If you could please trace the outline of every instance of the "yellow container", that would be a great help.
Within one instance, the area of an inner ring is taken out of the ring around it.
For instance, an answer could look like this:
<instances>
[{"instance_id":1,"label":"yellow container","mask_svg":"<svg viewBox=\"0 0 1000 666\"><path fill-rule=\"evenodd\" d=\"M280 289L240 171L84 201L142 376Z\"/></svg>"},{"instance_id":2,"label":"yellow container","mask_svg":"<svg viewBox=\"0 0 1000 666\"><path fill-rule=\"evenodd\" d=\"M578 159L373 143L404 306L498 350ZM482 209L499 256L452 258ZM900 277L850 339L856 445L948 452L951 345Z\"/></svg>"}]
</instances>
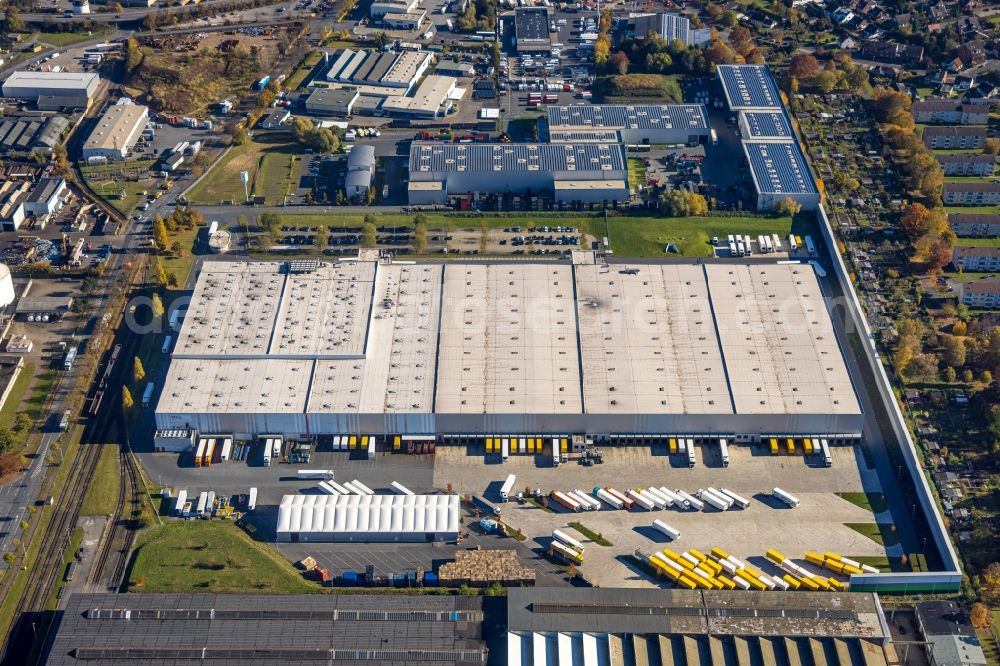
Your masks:
<instances>
[{"instance_id":1,"label":"yellow container","mask_svg":"<svg viewBox=\"0 0 1000 666\"><path fill-rule=\"evenodd\" d=\"M863 570L859 568L852 565L844 564L842 569L842 573L846 575L858 575L863 573Z\"/></svg>"},{"instance_id":2,"label":"yellow container","mask_svg":"<svg viewBox=\"0 0 1000 666\"><path fill-rule=\"evenodd\" d=\"M812 579L821 589L826 590L830 590L831 588L828 579L820 576L814 576Z\"/></svg>"},{"instance_id":3,"label":"yellow container","mask_svg":"<svg viewBox=\"0 0 1000 666\"><path fill-rule=\"evenodd\" d=\"M806 454L811 454L813 451L813 444L810 438L805 438L803 441L804 450Z\"/></svg>"},{"instance_id":4,"label":"yellow container","mask_svg":"<svg viewBox=\"0 0 1000 666\"><path fill-rule=\"evenodd\" d=\"M810 552L805 552L805 560L810 563L820 566L824 564L825 560L822 556L816 553Z\"/></svg>"},{"instance_id":5,"label":"yellow container","mask_svg":"<svg viewBox=\"0 0 1000 666\"><path fill-rule=\"evenodd\" d=\"M535 449L535 439L533 438L528 438L527 441L527 452L530 453L534 453Z\"/></svg>"},{"instance_id":6,"label":"yellow container","mask_svg":"<svg viewBox=\"0 0 1000 666\"><path fill-rule=\"evenodd\" d=\"M349 443L349 449L355 449L357 445L357 436L351 436L350 435L348 445Z\"/></svg>"},{"instance_id":7,"label":"yellow container","mask_svg":"<svg viewBox=\"0 0 1000 666\"><path fill-rule=\"evenodd\" d=\"M836 579L830 578L828 582L830 586L833 590L840 591L844 590L846 586L842 583Z\"/></svg>"},{"instance_id":8,"label":"yellow container","mask_svg":"<svg viewBox=\"0 0 1000 666\"><path fill-rule=\"evenodd\" d=\"M700 566L716 576L722 571L722 567L715 560L707 559L702 561Z\"/></svg>"},{"instance_id":9,"label":"yellow container","mask_svg":"<svg viewBox=\"0 0 1000 666\"><path fill-rule=\"evenodd\" d=\"M832 560L838 562L842 560L842 557L838 554L831 552L824 552L824 558L828 560Z\"/></svg>"},{"instance_id":10,"label":"yellow container","mask_svg":"<svg viewBox=\"0 0 1000 666\"><path fill-rule=\"evenodd\" d=\"M675 561L679 560L679 554L667 548L663 548L661 552L666 556L671 559Z\"/></svg>"},{"instance_id":11,"label":"yellow container","mask_svg":"<svg viewBox=\"0 0 1000 666\"><path fill-rule=\"evenodd\" d=\"M735 582L731 579L725 576L721 575L717 576L717 580L728 590L733 590L736 586Z\"/></svg>"},{"instance_id":12,"label":"yellow container","mask_svg":"<svg viewBox=\"0 0 1000 666\"><path fill-rule=\"evenodd\" d=\"M676 438L669 438L669 453L673 454L677 453L677 443Z\"/></svg>"},{"instance_id":13,"label":"yellow container","mask_svg":"<svg viewBox=\"0 0 1000 666\"><path fill-rule=\"evenodd\" d=\"M709 559L704 554L697 550L691 547L687 552L694 557L700 561L705 561L703 560Z\"/></svg>"},{"instance_id":14,"label":"yellow container","mask_svg":"<svg viewBox=\"0 0 1000 666\"><path fill-rule=\"evenodd\" d=\"M717 547L713 547L710 552L712 556L718 559L726 559L730 556L727 552Z\"/></svg>"},{"instance_id":15,"label":"yellow container","mask_svg":"<svg viewBox=\"0 0 1000 666\"><path fill-rule=\"evenodd\" d=\"M770 442L770 451L772 455L776 455L780 453L779 445L777 439L771 437Z\"/></svg>"},{"instance_id":16,"label":"yellow container","mask_svg":"<svg viewBox=\"0 0 1000 666\"><path fill-rule=\"evenodd\" d=\"M777 564L781 564L786 558L780 553L769 548L766 552L766 557Z\"/></svg>"},{"instance_id":17,"label":"yellow container","mask_svg":"<svg viewBox=\"0 0 1000 666\"><path fill-rule=\"evenodd\" d=\"M677 558L675 561L690 572L694 569L694 565L687 560L683 558Z\"/></svg>"},{"instance_id":18,"label":"yellow container","mask_svg":"<svg viewBox=\"0 0 1000 666\"><path fill-rule=\"evenodd\" d=\"M794 439L789 438L786 442L786 449L788 454L795 454L795 444Z\"/></svg>"},{"instance_id":19,"label":"yellow container","mask_svg":"<svg viewBox=\"0 0 1000 666\"><path fill-rule=\"evenodd\" d=\"M698 586L696 583L686 576L683 575L678 578L677 583L682 586L688 589L694 589Z\"/></svg>"},{"instance_id":20,"label":"yellow container","mask_svg":"<svg viewBox=\"0 0 1000 666\"><path fill-rule=\"evenodd\" d=\"M824 563L825 568L836 573L842 573L844 566L842 563L830 560L826 560Z\"/></svg>"},{"instance_id":21,"label":"yellow container","mask_svg":"<svg viewBox=\"0 0 1000 666\"><path fill-rule=\"evenodd\" d=\"M781 578L789 585L790 589L797 590L801 587L801 583L799 579L794 576L790 574L786 574Z\"/></svg>"},{"instance_id":22,"label":"yellow container","mask_svg":"<svg viewBox=\"0 0 1000 666\"><path fill-rule=\"evenodd\" d=\"M561 453L567 453L568 451L568 442L566 438L562 438L560 442L560 449Z\"/></svg>"}]
</instances>

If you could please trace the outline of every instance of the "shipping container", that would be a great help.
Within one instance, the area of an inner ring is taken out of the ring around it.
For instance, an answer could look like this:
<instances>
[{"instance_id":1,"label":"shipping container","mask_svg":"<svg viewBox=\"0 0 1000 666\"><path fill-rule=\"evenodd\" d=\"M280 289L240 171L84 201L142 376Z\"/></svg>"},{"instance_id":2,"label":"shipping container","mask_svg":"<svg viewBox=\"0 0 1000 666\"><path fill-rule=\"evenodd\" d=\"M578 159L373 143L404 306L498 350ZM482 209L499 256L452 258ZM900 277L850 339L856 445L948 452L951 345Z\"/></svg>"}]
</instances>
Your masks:
<instances>
[{"instance_id":1,"label":"shipping container","mask_svg":"<svg viewBox=\"0 0 1000 666\"><path fill-rule=\"evenodd\" d=\"M699 498L721 511L727 511L732 504L732 502L717 492L710 488L700 489L696 492Z\"/></svg>"},{"instance_id":2,"label":"shipping container","mask_svg":"<svg viewBox=\"0 0 1000 666\"><path fill-rule=\"evenodd\" d=\"M808 254L812 257L816 256L816 249L815 245L811 236L807 235L804 237L806 247Z\"/></svg>"},{"instance_id":3,"label":"shipping container","mask_svg":"<svg viewBox=\"0 0 1000 666\"><path fill-rule=\"evenodd\" d=\"M661 492L660 493L669 499L673 507L679 510L688 510L691 508L689 503L682 497L673 491L665 487L661 487L657 489Z\"/></svg>"},{"instance_id":4,"label":"shipping container","mask_svg":"<svg viewBox=\"0 0 1000 666\"><path fill-rule=\"evenodd\" d=\"M210 466L214 459L215 452L217 441L215 438L209 438L205 450L202 462L202 466Z\"/></svg>"},{"instance_id":5,"label":"shipping container","mask_svg":"<svg viewBox=\"0 0 1000 666\"><path fill-rule=\"evenodd\" d=\"M747 509L750 505L750 501L747 499L721 486L718 490L723 496L731 500L735 506L737 506L742 509Z\"/></svg>"},{"instance_id":6,"label":"shipping container","mask_svg":"<svg viewBox=\"0 0 1000 666\"><path fill-rule=\"evenodd\" d=\"M320 491L324 494L334 496L342 494L336 490L331 484L326 481L321 480L317 485Z\"/></svg>"},{"instance_id":7,"label":"shipping container","mask_svg":"<svg viewBox=\"0 0 1000 666\"><path fill-rule=\"evenodd\" d=\"M651 488L645 488L640 491L642 494L653 502L657 509L665 509L673 503L664 495L662 495L657 489L649 487Z\"/></svg>"},{"instance_id":8,"label":"shipping container","mask_svg":"<svg viewBox=\"0 0 1000 666\"><path fill-rule=\"evenodd\" d=\"M188 491L184 490L179 491L174 504L173 514L178 516L183 514L185 504L187 503L187 492Z\"/></svg>"},{"instance_id":9,"label":"shipping container","mask_svg":"<svg viewBox=\"0 0 1000 666\"><path fill-rule=\"evenodd\" d=\"M669 454L673 454L677 453L677 438L669 438Z\"/></svg>"},{"instance_id":10,"label":"shipping container","mask_svg":"<svg viewBox=\"0 0 1000 666\"><path fill-rule=\"evenodd\" d=\"M560 463L560 450L558 438L552 438L551 443L552 447L552 451L553 467L558 467Z\"/></svg>"},{"instance_id":11,"label":"shipping container","mask_svg":"<svg viewBox=\"0 0 1000 666\"><path fill-rule=\"evenodd\" d=\"M255 509L257 497L257 487L251 487L249 491L248 502L248 506L247 504L248 511L252 511Z\"/></svg>"},{"instance_id":12,"label":"shipping container","mask_svg":"<svg viewBox=\"0 0 1000 666\"><path fill-rule=\"evenodd\" d=\"M509 456L509 438L502 438L502 449L501 453L502 461L507 461Z\"/></svg>"},{"instance_id":13,"label":"shipping container","mask_svg":"<svg viewBox=\"0 0 1000 666\"><path fill-rule=\"evenodd\" d=\"M566 493L571 497L580 503L585 511L589 511L600 510L601 507L599 502L591 497L586 493L579 489L574 489Z\"/></svg>"},{"instance_id":14,"label":"shipping container","mask_svg":"<svg viewBox=\"0 0 1000 666\"><path fill-rule=\"evenodd\" d=\"M210 517L214 512L216 500L216 495L215 491L208 491L207 501L205 510L202 517Z\"/></svg>"},{"instance_id":15,"label":"shipping container","mask_svg":"<svg viewBox=\"0 0 1000 666\"><path fill-rule=\"evenodd\" d=\"M604 502L609 506L615 509L624 509L624 503L618 498L602 488L597 488L595 492L597 498Z\"/></svg>"},{"instance_id":16,"label":"shipping container","mask_svg":"<svg viewBox=\"0 0 1000 666\"><path fill-rule=\"evenodd\" d=\"M659 531L668 536L671 540L675 540L679 539L681 535L680 531L668 525L659 519L653 521L652 526Z\"/></svg>"},{"instance_id":17,"label":"shipping container","mask_svg":"<svg viewBox=\"0 0 1000 666\"><path fill-rule=\"evenodd\" d=\"M778 442L776 438L770 438L769 442L770 444L770 451L771 455L778 455L780 452L780 448Z\"/></svg>"},{"instance_id":18,"label":"shipping container","mask_svg":"<svg viewBox=\"0 0 1000 666\"><path fill-rule=\"evenodd\" d=\"M204 438L199 438L195 452L194 461L195 467L202 467L205 451L207 444L207 440Z\"/></svg>"},{"instance_id":19,"label":"shipping container","mask_svg":"<svg viewBox=\"0 0 1000 666\"><path fill-rule=\"evenodd\" d=\"M269 466L270 464L273 442L272 438L265 438L263 446L263 462L264 466Z\"/></svg>"},{"instance_id":20,"label":"shipping container","mask_svg":"<svg viewBox=\"0 0 1000 666\"><path fill-rule=\"evenodd\" d=\"M582 554L585 552L585 548L584 544L564 532L557 529L552 531L552 538L573 549Z\"/></svg>"},{"instance_id":21,"label":"shipping container","mask_svg":"<svg viewBox=\"0 0 1000 666\"><path fill-rule=\"evenodd\" d=\"M652 500L646 496L631 489L625 494L639 506L648 511L655 510L656 506Z\"/></svg>"},{"instance_id":22,"label":"shipping container","mask_svg":"<svg viewBox=\"0 0 1000 666\"><path fill-rule=\"evenodd\" d=\"M516 480L516 476L510 473L502 485L499 492L501 501L505 502L509 501L509 497L513 490Z\"/></svg>"},{"instance_id":23,"label":"shipping container","mask_svg":"<svg viewBox=\"0 0 1000 666\"><path fill-rule=\"evenodd\" d=\"M782 251L782 244L780 238L777 234L772 234L771 238L774 250L777 251Z\"/></svg>"},{"instance_id":24,"label":"shipping container","mask_svg":"<svg viewBox=\"0 0 1000 666\"><path fill-rule=\"evenodd\" d=\"M790 250L794 252L798 249L798 245L797 240L794 234L789 234L788 239Z\"/></svg>"},{"instance_id":25,"label":"shipping container","mask_svg":"<svg viewBox=\"0 0 1000 666\"><path fill-rule=\"evenodd\" d=\"M224 438L222 446L220 453L220 461L225 462L229 461L231 457L232 447L232 438Z\"/></svg>"},{"instance_id":26,"label":"shipping container","mask_svg":"<svg viewBox=\"0 0 1000 666\"><path fill-rule=\"evenodd\" d=\"M564 545L558 541L553 540L550 545L550 554L551 554L571 564L582 564L583 560L583 555L575 550Z\"/></svg>"},{"instance_id":27,"label":"shipping container","mask_svg":"<svg viewBox=\"0 0 1000 666\"><path fill-rule=\"evenodd\" d=\"M628 510L632 508L634 504L634 501L622 492L610 487L605 487L604 490L622 502L624 508Z\"/></svg>"},{"instance_id":28,"label":"shipping container","mask_svg":"<svg viewBox=\"0 0 1000 666\"><path fill-rule=\"evenodd\" d=\"M391 490L397 494L407 496L412 496L415 494L403 485L396 481L392 481L389 486Z\"/></svg>"},{"instance_id":29,"label":"shipping container","mask_svg":"<svg viewBox=\"0 0 1000 666\"><path fill-rule=\"evenodd\" d=\"M361 482L355 479L351 482L354 487L366 495L375 495L375 492L367 486Z\"/></svg>"},{"instance_id":30,"label":"shipping container","mask_svg":"<svg viewBox=\"0 0 1000 666\"><path fill-rule=\"evenodd\" d=\"M201 516L205 511L207 503L208 495L207 491L204 491L199 494L199 496L196 507L195 512L197 516Z\"/></svg>"},{"instance_id":31,"label":"shipping container","mask_svg":"<svg viewBox=\"0 0 1000 666\"><path fill-rule=\"evenodd\" d=\"M688 502L689 506L696 511L702 511L704 508L704 503L700 500L682 490L676 489L673 491L684 500Z\"/></svg>"},{"instance_id":32,"label":"shipping container","mask_svg":"<svg viewBox=\"0 0 1000 666\"><path fill-rule=\"evenodd\" d=\"M693 468L696 463L696 457L694 447L694 443L692 439L687 439L687 450L688 464L689 468Z\"/></svg>"},{"instance_id":33,"label":"shipping container","mask_svg":"<svg viewBox=\"0 0 1000 666\"><path fill-rule=\"evenodd\" d=\"M832 459L827 439L820 439L820 444L821 452L824 460L824 464L827 468L832 466Z\"/></svg>"},{"instance_id":34,"label":"shipping container","mask_svg":"<svg viewBox=\"0 0 1000 666\"><path fill-rule=\"evenodd\" d=\"M719 441L721 458L723 467L728 467L730 463L727 440L725 439L720 439Z\"/></svg>"},{"instance_id":35,"label":"shipping container","mask_svg":"<svg viewBox=\"0 0 1000 666\"><path fill-rule=\"evenodd\" d=\"M549 497L557 503L570 510L575 512L579 512L583 510L583 508L579 502L566 494L559 491L552 491Z\"/></svg>"},{"instance_id":36,"label":"shipping container","mask_svg":"<svg viewBox=\"0 0 1000 666\"><path fill-rule=\"evenodd\" d=\"M308 479L319 479L328 481L334 479L334 470L328 469L306 469L306 470L297 470L297 479L301 480Z\"/></svg>"},{"instance_id":37,"label":"shipping container","mask_svg":"<svg viewBox=\"0 0 1000 666\"><path fill-rule=\"evenodd\" d=\"M789 493L777 487L772 489L772 496L793 508L799 506L800 500Z\"/></svg>"},{"instance_id":38,"label":"shipping container","mask_svg":"<svg viewBox=\"0 0 1000 666\"><path fill-rule=\"evenodd\" d=\"M370 460L374 460L376 453L376 438L373 436L364 438L366 440L367 458Z\"/></svg>"}]
</instances>

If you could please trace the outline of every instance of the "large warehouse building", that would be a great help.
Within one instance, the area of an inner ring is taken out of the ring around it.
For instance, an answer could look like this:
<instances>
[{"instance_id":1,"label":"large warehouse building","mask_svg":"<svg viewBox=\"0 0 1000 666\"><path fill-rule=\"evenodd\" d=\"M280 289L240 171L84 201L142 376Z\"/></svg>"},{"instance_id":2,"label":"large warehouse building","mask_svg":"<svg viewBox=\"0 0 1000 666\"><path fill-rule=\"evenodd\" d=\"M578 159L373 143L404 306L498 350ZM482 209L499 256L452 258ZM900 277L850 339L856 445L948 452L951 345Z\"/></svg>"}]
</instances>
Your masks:
<instances>
[{"instance_id":1,"label":"large warehouse building","mask_svg":"<svg viewBox=\"0 0 1000 666\"><path fill-rule=\"evenodd\" d=\"M148 123L148 107L129 103L119 103L108 108L98 122L84 144L81 156L83 160L91 161L100 160L122 160L129 154Z\"/></svg>"},{"instance_id":2,"label":"large warehouse building","mask_svg":"<svg viewBox=\"0 0 1000 666\"><path fill-rule=\"evenodd\" d=\"M767 65L717 65L717 71L729 108L733 111L777 109L782 110L782 103L779 91Z\"/></svg>"},{"instance_id":3,"label":"large warehouse building","mask_svg":"<svg viewBox=\"0 0 1000 666\"><path fill-rule=\"evenodd\" d=\"M669 44L676 39L680 40L687 46L693 46L702 47L708 45L711 40L711 28L703 28L695 29L691 27L689 19L681 15L668 13L639 15L634 18L634 31L636 38L641 39L651 34L657 34Z\"/></svg>"},{"instance_id":4,"label":"large warehouse building","mask_svg":"<svg viewBox=\"0 0 1000 666\"><path fill-rule=\"evenodd\" d=\"M245 437L269 434L294 438L344 434L453 436L475 438L497 433L568 434L645 438L680 434L750 441L762 436L824 436L835 442L860 436L863 418L819 285L810 265L650 264L620 270L595 263L593 253L579 252L572 263L397 264L362 260L337 262L207 262L200 273L156 410L156 425L160 430L187 429Z\"/></svg>"},{"instance_id":5,"label":"large warehouse building","mask_svg":"<svg viewBox=\"0 0 1000 666\"><path fill-rule=\"evenodd\" d=\"M557 202L608 202L628 200L628 172L623 144L580 143L550 144L462 144L435 142L413 142L410 149L409 170L409 204L445 204L449 195L461 196L470 193L551 193Z\"/></svg>"},{"instance_id":6,"label":"large warehouse building","mask_svg":"<svg viewBox=\"0 0 1000 666\"><path fill-rule=\"evenodd\" d=\"M36 103L40 109L79 108L87 108L96 91L100 80L98 74L92 73L48 72L42 71L16 71L5 80L2 87L3 98L28 100Z\"/></svg>"},{"instance_id":7,"label":"large warehouse building","mask_svg":"<svg viewBox=\"0 0 1000 666\"><path fill-rule=\"evenodd\" d=\"M454 494L438 495L284 495L279 506L276 533L276 541L317 542L407 542L456 541L459 533L461 514L459 496Z\"/></svg>"},{"instance_id":8,"label":"large warehouse building","mask_svg":"<svg viewBox=\"0 0 1000 666\"><path fill-rule=\"evenodd\" d=\"M800 204L803 210L815 210L819 205L821 200L820 195L801 150L796 143L787 141L753 141L745 140L742 145L748 160L757 196L757 210L762 211L771 210L781 201L787 198L792 198Z\"/></svg>"},{"instance_id":9,"label":"large warehouse building","mask_svg":"<svg viewBox=\"0 0 1000 666\"><path fill-rule=\"evenodd\" d=\"M710 136L708 116L704 106L695 104L669 104L651 105L598 105L552 106L548 108L548 131L557 135L564 132L599 131L618 131L621 141L627 144L691 144L704 143Z\"/></svg>"}]
</instances>

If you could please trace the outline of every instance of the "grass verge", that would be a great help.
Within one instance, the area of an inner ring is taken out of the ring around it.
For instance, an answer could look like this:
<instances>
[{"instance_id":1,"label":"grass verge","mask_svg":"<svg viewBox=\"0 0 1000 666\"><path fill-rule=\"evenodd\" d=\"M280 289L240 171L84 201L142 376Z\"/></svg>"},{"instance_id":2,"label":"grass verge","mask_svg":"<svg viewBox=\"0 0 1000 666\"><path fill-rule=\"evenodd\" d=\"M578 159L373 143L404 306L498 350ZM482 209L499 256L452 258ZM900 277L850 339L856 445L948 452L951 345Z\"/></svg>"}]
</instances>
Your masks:
<instances>
[{"instance_id":1,"label":"grass verge","mask_svg":"<svg viewBox=\"0 0 1000 666\"><path fill-rule=\"evenodd\" d=\"M274 153L289 155L298 155L302 151L298 145L290 142L290 135L282 132L266 134L244 145L234 145L217 161L203 178L186 195L187 200L194 204L217 204L221 201L227 200L243 202L245 194L240 172L247 171L250 177L251 195L255 193L253 186L257 187L256 194L266 196L265 190L268 184L258 172L266 155Z\"/></svg>"},{"instance_id":2,"label":"grass verge","mask_svg":"<svg viewBox=\"0 0 1000 666\"><path fill-rule=\"evenodd\" d=\"M297 68L283 83L283 87L288 90L293 91L299 88L315 66L322 58L322 52L318 51L313 51L304 58Z\"/></svg>"},{"instance_id":3,"label":"grass verge","mask_svg":"<svg viewBox=\"0 0 1000 666\"><path fill-rule=\"evenodd\" d=\"M837 492L836 495L863 509L867 510L875 514L881 513L888 510L888 505L884 495L876 493L854 492Z\"/></svg>"},{"instance_id":4,"label":"grass verge","mask_svg":"<svg viewBox=\"0 0 1000 666\"><path fill-rule=\"evenodd\" d=\"M63 47L94 39L111 32L106 29L101 29L97 30L84 32L50 32L40 31L35 34L35 38L39 41L55 47Z\"/></svg>"},{"instance_id":5,"label":"grass verge","mask_svg":"<svg viewBox=\"0 0 1000 666\"><path fill-rule=\"evenodd\" d=\"M111 515L115 512L120 491L120 473L118 461L118 447L111 445L104 445L94 475L91 480L81 508L81 516L102 516Z\"/></svg>"},{"instance_id":6,"label":"grass verge","mask_svg":"<svg viewBox=\"0 0 1000 666\"><path fill-rule=\"evenodd\" d=\"M145 532L139 539L128 575L128 589L133 592L182 593L234 593L251 591L257 593L284 594L314 593L321 590L318 586L304 579L300 573L271 546L251 540L237 525L227 521L201 521L171 522Z\"/></svg>"},{"instance_id":7,"label":"grass verge","mask_svg":"<svg viewBox=\"0 0 1000 666\"><path fill-rule=\"evenodd\" d=\"M504 523L501 523L502 527L506 536L514 539L520 542L523 542L527 540L527 536L524 535L521 531L510 526Z\"/></svg>"},{"instance_id":8,"label":"grass verge","mask_svg":"<svg viewBox=\"0 0 1000 666\"><path fill-rule=\"evenodd\" d=\"M606 547L609 547L613 545L610 541L603 537L603 535L592 530L583 525L582 523L574 521L567 524L568 525L598 545Z\"/></svg>"},{"instance_id":9,"label":"grass verge","mask_svg":"<svg viewBox=\"0 0 1000 666\"><path fill-rule=\"evenodd\" d=\"M25 363L0 413L0 427L12 428L14 424L18 413L27 413L33 421L37 421L46 398L56 378L54 370L48 369L36 374L37 365ZM26 430L16 434L16 443L20 448L25 445L31 430Z\"/></svg>"},{"instance_id":10,"label":"grass verge","mask_svg":"<svg viewBox=\"0 0 1000 666\"><path fill-rule=\"evenodd\" d=\"M898 544L898 538L892 530L890 525L877 523L845 523L845 526L865 536L879 544L888 547Z\"/></svg>"}]
</instances>

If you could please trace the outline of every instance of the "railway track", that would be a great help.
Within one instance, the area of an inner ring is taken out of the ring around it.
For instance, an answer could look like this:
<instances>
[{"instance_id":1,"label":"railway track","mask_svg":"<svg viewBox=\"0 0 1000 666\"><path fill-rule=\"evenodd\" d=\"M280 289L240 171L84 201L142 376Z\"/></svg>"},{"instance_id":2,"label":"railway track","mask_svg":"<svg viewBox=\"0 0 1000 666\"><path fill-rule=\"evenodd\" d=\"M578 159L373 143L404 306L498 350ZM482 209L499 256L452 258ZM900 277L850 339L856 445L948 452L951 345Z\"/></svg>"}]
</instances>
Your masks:
<instances>
[{"instance_id":1,"label":"railway track","mask_svg":"<svg viewBox=\"0 0 1000 666\"><path fill-rule=\"evenodd\" d=\"M132 545L134 541L136 528L142 512L142 498L139 491L138 474L134 460L126 445L122 445L119 450L120 490L116 508L100 546L88 582L95 585L104 584L109 591L117 591L123 583L123 579Z\"/></svg>"}]
</instances>

